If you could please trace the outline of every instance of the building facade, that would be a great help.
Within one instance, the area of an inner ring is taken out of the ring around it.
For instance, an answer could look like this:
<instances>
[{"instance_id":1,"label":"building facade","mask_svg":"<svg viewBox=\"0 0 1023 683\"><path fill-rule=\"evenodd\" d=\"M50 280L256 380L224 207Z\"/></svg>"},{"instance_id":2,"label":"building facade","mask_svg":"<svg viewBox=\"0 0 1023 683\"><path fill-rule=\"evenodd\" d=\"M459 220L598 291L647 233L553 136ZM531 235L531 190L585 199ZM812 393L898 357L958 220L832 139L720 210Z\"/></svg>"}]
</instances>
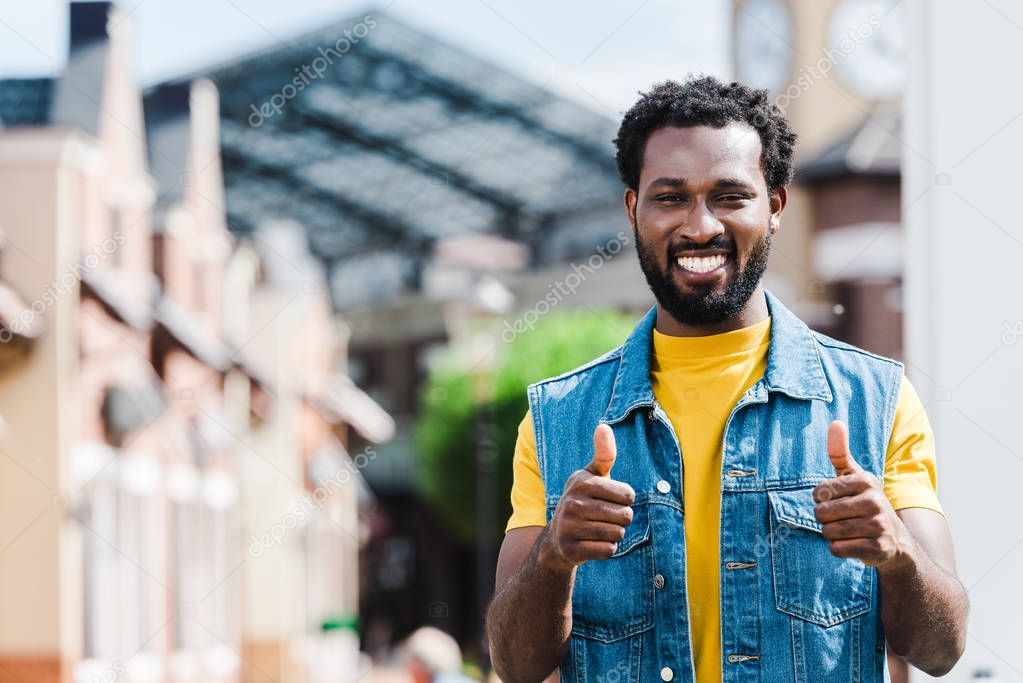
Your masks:
<instances>
[{"instance_id":1,"label":"building facade","mask_svg":"<svg viewBox=\"0 0 1023 683\"><path fill-rule=\"evenodd\" d=\"M5 237L0 268L0 408L6 427L0 440L0 594L0 671L18 681L231 681L254 680L321 681L324 660L358 662L356 622L361 460L344 450L352 426L374 442L389 437L390 417L344 378L345 340L320 287L268 277L270 252L228 233L220 159L219 96L213 83L187 78L142 92L130 77L130 18L107 2L71 3L69 68L57 78L0 80L0 227ZM277 546L287 547L284 560L270 558Z\"/></svg>"}]
</instances>

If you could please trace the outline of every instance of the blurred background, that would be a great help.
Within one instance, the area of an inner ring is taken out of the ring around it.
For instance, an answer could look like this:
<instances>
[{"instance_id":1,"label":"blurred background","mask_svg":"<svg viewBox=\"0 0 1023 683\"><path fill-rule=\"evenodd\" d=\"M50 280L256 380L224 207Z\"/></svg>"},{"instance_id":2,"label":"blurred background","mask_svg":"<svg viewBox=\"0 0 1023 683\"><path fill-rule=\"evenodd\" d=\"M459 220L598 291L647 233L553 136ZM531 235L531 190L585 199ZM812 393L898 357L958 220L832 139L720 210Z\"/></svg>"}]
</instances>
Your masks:
<instances>
[{"instance_id":1,"label":"blurred background","mask_svg":"<svg viewBox=\"0 0 1023 683\"><path fill-rule=\"evenodd\" d=\"M619 344L652 301L634 254L610 144L624 110L653 82L703 72L769 89L800 135L796 178L765 283L810 326L905 363L938 435L940 495L957 541L959 572L974 601L967 654L948 680L1023 681L1020 482L1019 386L1023 383L1019 158L1023 145L1023 98L1010 74L1023 57L1023 8L1007 0L971 4L917 0L644 0L607 4L439 0L433 3L245 0L4 3L0 14L0 682L127 681L316 682L431 680L434 672L460 669L474 679L489 674L482 624L506 518L516 426L526 410L525 384L574 367Z\"/></svg>"}]
</instances>

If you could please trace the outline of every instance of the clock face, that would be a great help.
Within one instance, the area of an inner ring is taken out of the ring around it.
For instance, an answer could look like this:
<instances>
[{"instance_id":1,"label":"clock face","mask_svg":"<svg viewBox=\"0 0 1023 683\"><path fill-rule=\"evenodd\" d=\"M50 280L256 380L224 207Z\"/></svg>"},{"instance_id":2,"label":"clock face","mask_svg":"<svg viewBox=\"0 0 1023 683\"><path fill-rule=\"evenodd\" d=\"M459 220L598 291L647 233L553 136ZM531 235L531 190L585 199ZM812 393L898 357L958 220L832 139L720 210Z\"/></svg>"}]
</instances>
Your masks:
<instances>
[{"instance_id":1,"label":"clock face","mask_svg":"<svg viewBox=\"0 0 1023 683\"><path fill-rule=\"evenodd\" d=\"M906 55L904 24L904 2L893 4L888 0L840 0L833 11L828 26L828 53L843 84L855 93L872 100L882 100L894 98L900 94L904 86Z\"/></svg>"},{"instance_id":2,"label":"clock face","mask_svg":"<svg viewBox=\"0 0 1023 683\"><path fill-rule=\"evenodd\" d=\"M735 2L736 39L736 63L739 80L750 86L769 89L773 93L777 94L784 90L790 75L792 44L792 26L787 5L781 0L748 0L742 3Z\"/></svg>"}]
</instances>

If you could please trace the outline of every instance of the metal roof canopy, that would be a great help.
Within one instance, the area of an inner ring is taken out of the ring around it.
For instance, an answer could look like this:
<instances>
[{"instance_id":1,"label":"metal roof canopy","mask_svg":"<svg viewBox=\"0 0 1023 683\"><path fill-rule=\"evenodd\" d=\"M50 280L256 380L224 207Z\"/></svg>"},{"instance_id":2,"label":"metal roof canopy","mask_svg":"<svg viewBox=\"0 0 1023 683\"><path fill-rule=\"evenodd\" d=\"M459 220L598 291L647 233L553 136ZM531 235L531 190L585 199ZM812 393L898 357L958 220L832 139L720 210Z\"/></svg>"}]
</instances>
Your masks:
<instances>
[{"instance_id":1,"label":"metal roof canopy","mask_svg":"<svg viewBox=\"0 0 1023 683\"><path fill-rule=\"evenodd\" d=\"M547 240L560 229L580 229L576 214L607 206L607 212L620 212L621 185L614 168L612 144L616 123L407 26L388 15L372 12L203 72L220 88L223 154L229 224L236 233L248 233L269 218L292 218L305 226L312 251L330 269L335 305L343 308L361 298L360 292L390 297L415 286L437 240L462 234L491 233L531 245L534 263L566 261L589 252L607 238L608 221L595 221L581 240L561 240L580 254ZM342 38L363 21L366 37ZM325 64L324 53L332 54L331 63L317 73L304 68ZM337 56L339 37L351 48ZM369 265L384 262L396 266L391 269Z\"/></svg>"}]
</instances>

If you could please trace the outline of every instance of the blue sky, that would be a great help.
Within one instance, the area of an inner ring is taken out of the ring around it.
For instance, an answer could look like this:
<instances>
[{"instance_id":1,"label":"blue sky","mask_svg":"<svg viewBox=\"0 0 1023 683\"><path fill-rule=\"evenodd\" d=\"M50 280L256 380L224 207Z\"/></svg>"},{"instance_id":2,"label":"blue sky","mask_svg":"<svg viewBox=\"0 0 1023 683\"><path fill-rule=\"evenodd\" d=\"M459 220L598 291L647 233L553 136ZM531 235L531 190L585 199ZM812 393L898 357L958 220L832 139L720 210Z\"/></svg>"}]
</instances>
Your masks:
<instances>
[{"instance_id":1,"label":"blue sky","mask_svg":"<svg viewBox=\"0 0 1023 683\"><path fill-rule=\"evenodd\" d=\"M693 71L731 76L729 53L729 4L724 0L681 2L677 0L622 0L597 4L578 0L398 0L373 3L338 0L122 0L116 3L131 14L137 77L146 85L262 47L334 21L344 20L381 7L401 19L541 84L551 79L549 88L609 114L621 112L631 104L637 91L665 78L680 78ZM53 0L0 0L0 76L47 75L66 60L67 3Z\"/></svg>"}]
</instances>

